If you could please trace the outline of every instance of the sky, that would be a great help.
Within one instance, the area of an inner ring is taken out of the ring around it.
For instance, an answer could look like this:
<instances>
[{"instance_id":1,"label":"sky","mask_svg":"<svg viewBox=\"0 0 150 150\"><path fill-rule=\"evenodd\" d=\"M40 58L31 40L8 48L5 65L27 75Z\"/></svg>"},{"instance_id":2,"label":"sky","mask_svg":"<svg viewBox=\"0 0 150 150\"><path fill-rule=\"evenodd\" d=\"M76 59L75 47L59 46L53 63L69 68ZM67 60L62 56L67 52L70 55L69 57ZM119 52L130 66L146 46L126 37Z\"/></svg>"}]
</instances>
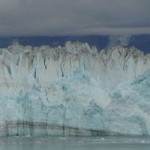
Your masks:
<instances>
[{"instance_id":1,"label":"sky","mask_svg":"<svg viewBox=\"0 0 150 150\"><path fill-rule=\"evenodd\" d=\"M121 35L130 36L133 34L150 34L150 0L0 0L0 37L21 36L48 36L81 35Z\"/></svg>"}]
</instances>

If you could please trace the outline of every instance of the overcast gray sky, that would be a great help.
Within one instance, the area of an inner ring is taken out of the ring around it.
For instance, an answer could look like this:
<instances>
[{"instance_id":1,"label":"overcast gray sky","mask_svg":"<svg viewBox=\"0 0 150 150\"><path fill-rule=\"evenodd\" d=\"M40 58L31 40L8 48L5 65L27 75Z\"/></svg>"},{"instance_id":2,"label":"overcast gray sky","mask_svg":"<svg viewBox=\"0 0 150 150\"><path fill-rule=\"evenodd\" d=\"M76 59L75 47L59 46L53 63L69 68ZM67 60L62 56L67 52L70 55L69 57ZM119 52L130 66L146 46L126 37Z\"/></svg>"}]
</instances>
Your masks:
<instances>
[{"instance_id":1,"label":"overcast gray sky","mask_svg":"<svg viewBox=\"0 0 150 150\"><path fill-rule=\"evenodd\" d=\"M150 33L150 0L0 0L0 36L18 36L41 35L48 35L52 36L57 35L76 35L99 34L131 34Z\"/></svg>"}]
</instances>

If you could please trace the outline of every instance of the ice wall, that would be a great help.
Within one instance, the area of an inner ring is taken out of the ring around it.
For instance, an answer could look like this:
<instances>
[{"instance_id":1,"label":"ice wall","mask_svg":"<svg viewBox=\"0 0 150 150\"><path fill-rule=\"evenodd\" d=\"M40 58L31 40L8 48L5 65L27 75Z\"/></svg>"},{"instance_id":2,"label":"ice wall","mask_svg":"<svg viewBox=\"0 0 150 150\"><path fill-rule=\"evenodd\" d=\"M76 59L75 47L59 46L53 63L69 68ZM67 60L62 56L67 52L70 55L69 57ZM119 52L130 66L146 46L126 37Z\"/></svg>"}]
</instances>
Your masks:
<instances>
[{"instance_id":1,"label":"ice wall","mask_svg":"<svg viewBox=\"0 0 150 150\"><path fill-rule=\"evenodd\" d=\"M65 47L61 47L51 48L47 46L38 47L22 46L18 44L14 44L6 49L0 49L0 135L63 135L90 135L113 134L134 134L141 135L150 134L150 126L149 105L150 97L149 93L150 89L150 80L149 76L150 62L150 55L145 55L140 51L134 48L115 47L111 49L98 52L95 46L91 48L87 43L75 43L67 42Z\"/></svg>"}]
</instances>

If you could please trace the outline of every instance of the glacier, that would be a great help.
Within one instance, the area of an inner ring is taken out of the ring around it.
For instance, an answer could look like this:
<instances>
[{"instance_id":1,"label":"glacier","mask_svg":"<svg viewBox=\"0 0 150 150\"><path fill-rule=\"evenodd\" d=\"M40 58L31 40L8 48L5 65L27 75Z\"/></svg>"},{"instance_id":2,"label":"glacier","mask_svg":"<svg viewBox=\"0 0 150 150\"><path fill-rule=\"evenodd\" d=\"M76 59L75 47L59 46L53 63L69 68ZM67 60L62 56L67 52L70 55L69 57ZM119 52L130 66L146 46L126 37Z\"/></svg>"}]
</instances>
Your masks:
<instances>
[{"instance_id":1,"label":"glacier","mask_svg":"<svg viewBox=\"0 0 150 150\"><path fill-rule=\"evenodd\" d=\"M54 48L47 46L35 47L27 46L23 46L16 43L9 47L0 49L0 136L37 136L60 135L93 135L150 135L150 54L145 55L139 50L133 47L127 48L117 46L106 50L103 50L99 52L95 46L91 47L86 43L74 42L67 41L64 47L59 46Z\"/></svg>"}]
</instances>

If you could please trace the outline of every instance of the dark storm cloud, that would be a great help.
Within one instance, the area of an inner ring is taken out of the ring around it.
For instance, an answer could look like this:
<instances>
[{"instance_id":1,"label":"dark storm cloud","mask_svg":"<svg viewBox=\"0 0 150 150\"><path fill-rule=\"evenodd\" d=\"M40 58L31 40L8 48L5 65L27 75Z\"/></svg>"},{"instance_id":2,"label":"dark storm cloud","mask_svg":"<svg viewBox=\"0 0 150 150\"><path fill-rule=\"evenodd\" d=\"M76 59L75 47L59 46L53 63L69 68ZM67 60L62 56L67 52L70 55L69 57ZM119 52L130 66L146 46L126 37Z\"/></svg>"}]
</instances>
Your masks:
<instances>
[{"instance_id":1,"label":"dark storm cloud","mask_svg":"<svg viewBox=\"0 0 150 150\"><path fill-rule=\"evenodd\" d=\"M80 35L91 34L125 34L146 33L150 33L150 0L0 0L0 36L10 36L33 35L72 35L76 34Z\"/></svg>"}]
</instances>

